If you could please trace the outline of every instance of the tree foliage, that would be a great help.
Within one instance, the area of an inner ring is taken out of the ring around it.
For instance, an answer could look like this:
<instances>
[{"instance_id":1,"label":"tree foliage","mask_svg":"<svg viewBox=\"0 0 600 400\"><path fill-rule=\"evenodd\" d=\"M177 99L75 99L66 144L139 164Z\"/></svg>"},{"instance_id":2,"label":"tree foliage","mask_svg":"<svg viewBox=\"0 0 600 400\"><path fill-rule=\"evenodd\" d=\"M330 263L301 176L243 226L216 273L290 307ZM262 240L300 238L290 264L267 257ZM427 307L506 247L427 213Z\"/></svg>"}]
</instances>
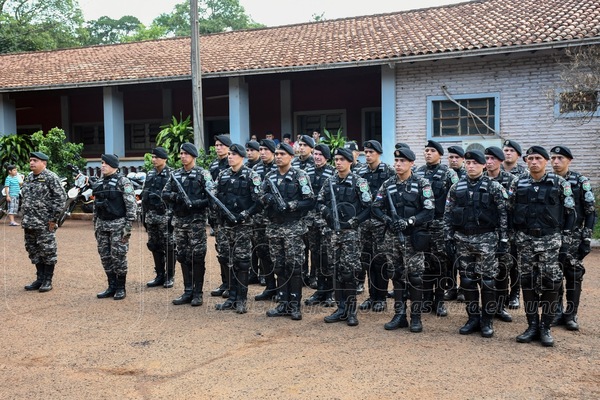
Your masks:
<instances>
[{"instance_id":1,"label":"tree foliage","mask_svg":"<svg viewBox=\"0 0 600 400\"><path fill-rule=\"evenodd\" d=\"M93 20L86 23L86 28L88 33L87 42L88 45L110 44L126 42L130 38L138 34L140 31L145 29L137 17L131 16L124 16L117 20L111 18L106 16L102 16L96 20Z\"/></svg>"},{"instance_id":2,"label":"tree foliage","mask_svg":"<svg viewBox=\"0 0 600 400\"><path fill-rule=\"evenodd\" d=\"M35 151L40 151L49 156L47 168L54 172L59 176L66 177L72 182L72 173L67 167L68 163L83 169L88 161L80 156L84 147L82 143L66 142L66 136L63 130L59 128L53 128L46 134L42 131L35 132L31 138Z\"/></svg>"},{"instance_id":3,"label":"tree foliage","mask_svg":"<svg viewBox=\"0 0 600 400\"><path fill-rule=\"evenodd\" d=\"M17 166L20 171L29 171L28 165L29 155L33 149L31 139L29 135L10 134L12 135L8 135L0 136L0 163L1 167L0 174L0 180L3 185L6 174L6 166L11 165Z\"/></svg>"}]
</instances>

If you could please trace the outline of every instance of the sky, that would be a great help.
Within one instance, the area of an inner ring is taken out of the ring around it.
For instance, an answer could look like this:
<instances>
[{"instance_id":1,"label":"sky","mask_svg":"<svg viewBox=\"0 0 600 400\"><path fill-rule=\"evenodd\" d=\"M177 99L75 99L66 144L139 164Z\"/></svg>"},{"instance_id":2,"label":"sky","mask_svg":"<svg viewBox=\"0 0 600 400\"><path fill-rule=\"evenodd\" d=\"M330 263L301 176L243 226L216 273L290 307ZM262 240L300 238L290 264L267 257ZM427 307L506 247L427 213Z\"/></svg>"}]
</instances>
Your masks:
<instances>
[{"instance_id":1,"label":"sky","mask_svg":"<svg viewBox=\"0 0 600 400\"><path fill-rule=\"evenodd\" d=\"M239 0L248 15L256 22L269 26L274 26L308 22L312 20L312 16L324 14L325 19L332 19L364 15L369 15L463 2L459 0L349 0ZM169 13L173 11L175 5L187 0L78 0L86 21L97 19L102 16L118 19L126 15L131 15L136 17L146 26L150 25L151 21L162 13Z\"/></svg>"}]
</instances>

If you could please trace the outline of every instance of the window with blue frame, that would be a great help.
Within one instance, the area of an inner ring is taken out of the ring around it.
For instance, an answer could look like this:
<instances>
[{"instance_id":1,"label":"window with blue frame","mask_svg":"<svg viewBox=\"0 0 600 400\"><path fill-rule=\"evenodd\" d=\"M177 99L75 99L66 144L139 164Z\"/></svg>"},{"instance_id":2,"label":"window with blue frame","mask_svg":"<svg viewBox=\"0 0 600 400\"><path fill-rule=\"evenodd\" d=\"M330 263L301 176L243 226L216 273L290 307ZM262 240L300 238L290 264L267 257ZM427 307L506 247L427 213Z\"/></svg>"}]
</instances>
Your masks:
<instances>
[{"instance_id":1,"label":"window with blue frame","mask_svg":"<svg viewBox=\"0 0 600 400\"><path fill-rule=\"evenodd\" d=\"M495 94L485 94L483 95L464 95L454 96L452 100L444 96L428 96L428 137L436 139L493 136L499 131L499 95Z\"/></svg>"}]
</instances>

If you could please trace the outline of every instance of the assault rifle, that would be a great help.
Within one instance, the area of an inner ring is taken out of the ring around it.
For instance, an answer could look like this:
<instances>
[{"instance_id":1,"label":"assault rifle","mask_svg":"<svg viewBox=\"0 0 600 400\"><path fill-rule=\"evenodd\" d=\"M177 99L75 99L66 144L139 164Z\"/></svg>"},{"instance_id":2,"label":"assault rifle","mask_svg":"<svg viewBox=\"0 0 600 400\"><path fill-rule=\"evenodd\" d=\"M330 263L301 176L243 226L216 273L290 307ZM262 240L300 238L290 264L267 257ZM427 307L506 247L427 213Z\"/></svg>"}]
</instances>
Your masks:
<instances>
[{"instance_id":1,"label":"assault rifle","mask_svg":"<svg viewBox=\"0 0 600 400\"><path fill-rule=\"evenodd\" d=\"M236 224L237 220L234 214L227 208L223 202L218 199L218 197L213 194L210 190L206 190L207 195L208 195L212 200L220 209L230 221L231 223Z\"/></svg>"},{"instance_id":2,"label":"assault rifle","mask_svg":"<svg viewBox=\"0 0 600 400\"><path fill-rule=\"evenodd\" d=\"M183 188L181 184L174 176L173 172L170 172L170 178L171 180L175 185L179 194L183 199L185 204L188 208L192 208L192 203L187 194Z\"/></svg>"},{"instance_id":3,"label":"assault rifle","mask_svg":"<svg viewBox=\"0 0 600 400\"><path fill-rule=\"evenodd\" d=\"M400 219L400 218L397 213L397 211L392 199L391 194L388 187L388 189L386 189L388 202L389 202L390 212L391 212L392 220L394 223ZM401 230L399 233L398 231L398 238L401 243L403 243L405 238Z\"/></svg>"},{"instance_id":4,"label":"assault rifle","mask_svg":"<svg viewBox=\"0 0 600 400\"><path fill-rule=\"evenodd\" d=\"M287 205L277 187L272 180L267 178L268 179L265 179L270 188L271 192L274 197L276 202L279 209L283 211L287 208Z\"/></svg>"},{"instance_id":5,"label":"assault rifle","mask_svg":"<svg viewBox=\"0 0 600 400\"><path fill-rule=\"evenodd\" d=\"M338 232L341 230L339 217L337 205L337 201L335 197L335 194L333 186L332 181L333 180L329 179L329 186L331 197L332 216L333 218L333 227L334 231Z\"/></svg>"}]
</instances>

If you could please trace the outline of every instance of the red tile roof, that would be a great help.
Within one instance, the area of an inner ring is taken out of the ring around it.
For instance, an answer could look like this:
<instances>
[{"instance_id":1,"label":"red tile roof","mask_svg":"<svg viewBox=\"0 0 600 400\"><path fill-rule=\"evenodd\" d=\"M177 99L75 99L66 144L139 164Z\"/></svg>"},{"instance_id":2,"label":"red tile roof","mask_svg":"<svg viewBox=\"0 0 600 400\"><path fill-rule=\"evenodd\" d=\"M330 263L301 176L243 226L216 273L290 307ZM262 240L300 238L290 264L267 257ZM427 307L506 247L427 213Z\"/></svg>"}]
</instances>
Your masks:
<instances>
[{"instance_id":1,"label":"red tile roof","mask_svg":"<svg viewBox=\"0 0 600 400\"><path fill-rule=\"evenodd\" d=\"M477 0L453 5L417 10L252 30L230 32L203 36L200 41L202 70L205 77L221 75L240 75L298 69L319 68L374 64L402 60L464 56L500 51L505 52L534 48L558 47L576 43L600 43L600 0ZM0 91L84 86L164 80L190 79L190 38L177 38L124 44L40 52L0 55Z\"/></svg>"}]
</instances>

